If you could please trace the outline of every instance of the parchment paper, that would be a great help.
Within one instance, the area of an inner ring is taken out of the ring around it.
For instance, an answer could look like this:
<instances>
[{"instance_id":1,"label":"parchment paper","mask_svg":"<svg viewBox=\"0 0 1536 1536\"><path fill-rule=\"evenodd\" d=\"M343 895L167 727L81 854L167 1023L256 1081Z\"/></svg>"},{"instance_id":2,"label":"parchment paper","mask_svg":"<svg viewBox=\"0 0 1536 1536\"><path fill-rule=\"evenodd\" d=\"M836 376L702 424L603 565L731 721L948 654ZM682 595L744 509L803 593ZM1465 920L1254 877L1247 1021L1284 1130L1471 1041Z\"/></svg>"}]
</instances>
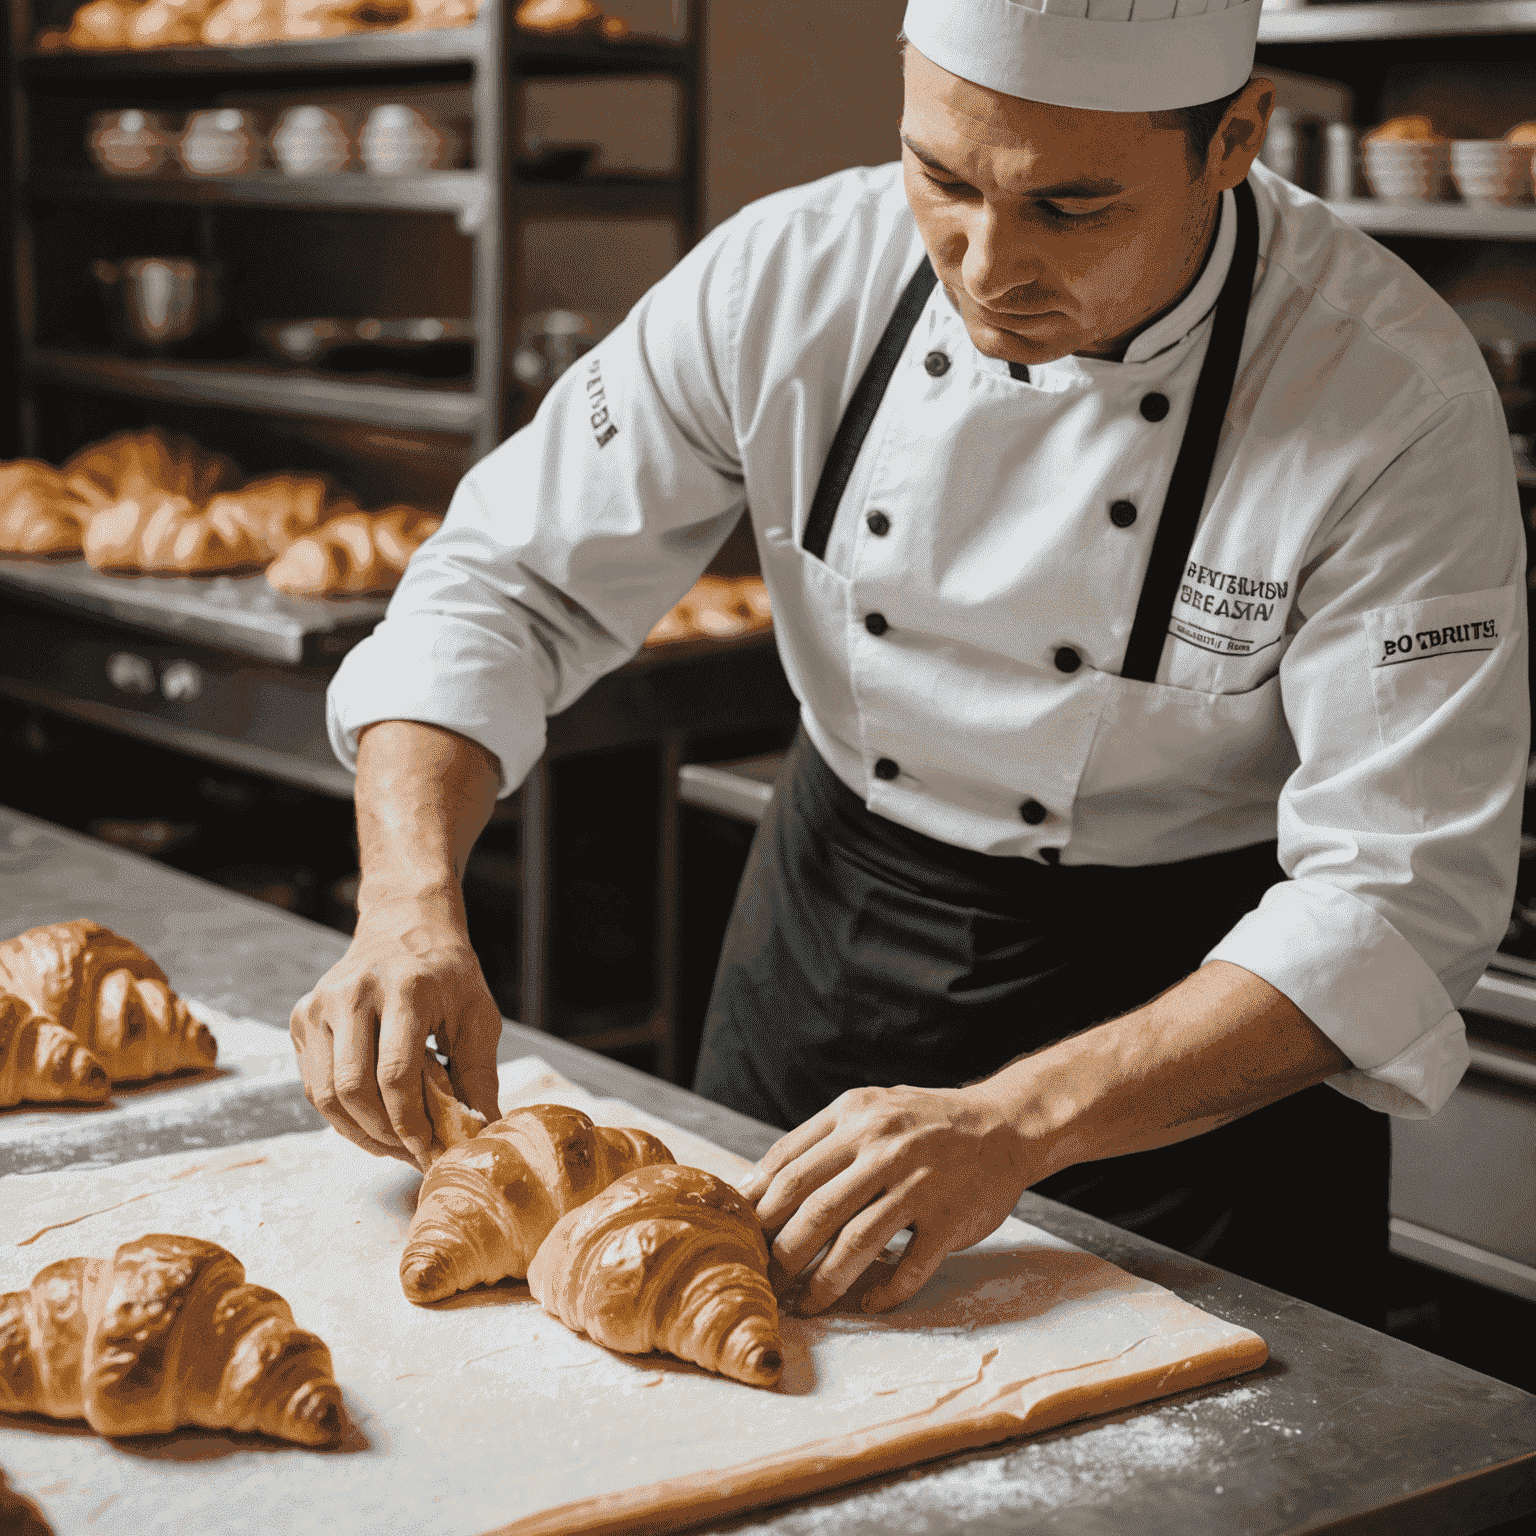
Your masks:
<instances>
[{"instance_id":1,"label":"parchment paper","mask_svg":"<svg viewBox=\"0 0 1536 1536\"><path fill-rule=\"evenodd\" d=\"M663 1357L619 1357L562 1328L515 1282L476 1291L423 1310L404 1301L396 1273L420 1175L321 1132L83 1172L57 1172L0 1179L0 1291L20 1288L45 1262L75 1254L109 1255L118 1243L151 1231L183 1232L223 1244L242 1258L251 1280L281 1291L301 1323L328 1341L356 1430L341 1448L327 1453L202 1430L112 1444L81 1427L0 1415L0 1464L45 1510L60 1536L91 1532L350 1533L473 1536L486 1532L663 1531L1214 1380L1262 1365L1263 1341L1037 1229L1011 1219L985 1243L950 1258L920 1296L883 1318L854 1313L784 1321L786 1369L778 1391L754 1389ZM601 1123L639 1125L661 1136L679 1159L735 1179L744 1161L630 1105L593 1098L532 1057L502 1065L502 1106L547 1100L577 1104Z\"/></svg>"}]
</instances>

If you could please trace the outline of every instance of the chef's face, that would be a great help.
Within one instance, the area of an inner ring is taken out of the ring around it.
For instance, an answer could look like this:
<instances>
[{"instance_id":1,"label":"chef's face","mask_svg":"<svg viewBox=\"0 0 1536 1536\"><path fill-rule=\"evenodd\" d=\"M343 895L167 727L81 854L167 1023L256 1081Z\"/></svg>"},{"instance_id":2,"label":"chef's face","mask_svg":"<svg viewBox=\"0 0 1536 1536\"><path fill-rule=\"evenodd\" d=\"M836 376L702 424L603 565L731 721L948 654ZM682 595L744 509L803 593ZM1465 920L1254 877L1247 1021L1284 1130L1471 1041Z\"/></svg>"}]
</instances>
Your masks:
<instances>
[{"instance_id":1,"label":"chef's face","mask_svg":"<svg viewBox=\"0 0 1536 1536\"><path fill-rule=\"evenodd\" d=\"M1254 80L1231 108L1202 165L1192 166L1186 134L1163 114L1123 113L1057 107L1006 96L952 75L907 45L902 133L906 193L935 271L980 352L1029 365L1072 354L1117 357L1136 333L1179 301L1199 272L1215 221L1219 193L1244 179L1259 148L1273 97L1269 82Z\"/></svg>"}]
</instances>

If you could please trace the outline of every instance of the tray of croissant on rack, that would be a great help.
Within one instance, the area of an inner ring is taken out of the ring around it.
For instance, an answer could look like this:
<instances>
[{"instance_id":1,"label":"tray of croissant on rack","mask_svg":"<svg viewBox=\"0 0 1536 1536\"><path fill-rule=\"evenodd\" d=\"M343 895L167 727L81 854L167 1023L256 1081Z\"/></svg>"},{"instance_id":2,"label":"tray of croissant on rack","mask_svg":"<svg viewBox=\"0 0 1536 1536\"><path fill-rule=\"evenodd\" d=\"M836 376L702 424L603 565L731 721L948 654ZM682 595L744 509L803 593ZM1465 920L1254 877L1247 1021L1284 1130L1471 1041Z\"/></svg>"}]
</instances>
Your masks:
<instances>
[{"instance_id":1,"label":"tray of croissant on rack","mask_svg":"<svg viewBox=\"0 0 1536 1536\"><path fill-rule=\"evenodd\" d=\"M176 632L229 644L240 640L281 661L306 659L305 637L328 631L343 650L376 623L412 556L441 525L441 516L407 504L368 510L321 473L285 472L246 478L233 461L186 436L153 428L121 432L84 448L58 467L34 459L0 463L0 582L69 606L84 607L132 622L172 621ZM730 639L771 629L769 596L760 578L706 575L652 628L645 645L653 650L683 641Z\"/></svg>"}]
</instances>

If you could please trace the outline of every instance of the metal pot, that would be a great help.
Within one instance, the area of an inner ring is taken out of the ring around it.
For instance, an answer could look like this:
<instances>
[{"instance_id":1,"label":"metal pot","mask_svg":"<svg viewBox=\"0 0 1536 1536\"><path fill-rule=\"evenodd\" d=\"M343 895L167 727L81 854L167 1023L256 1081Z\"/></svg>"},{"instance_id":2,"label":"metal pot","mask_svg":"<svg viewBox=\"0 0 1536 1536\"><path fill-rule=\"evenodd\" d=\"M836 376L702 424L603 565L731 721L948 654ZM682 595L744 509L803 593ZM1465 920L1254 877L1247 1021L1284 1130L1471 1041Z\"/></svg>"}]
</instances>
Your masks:
<instances>
[{"instance_id":1,"label":"metal pot","mask_svg":"<svg viewBox=\"0 0 1536 1536\"><path fill-rule=\"evenodd\" d=\"M144 257L112 262L97 259L90 269L105 291L110 322L117 335L126 342L155 351L189 339L218 321L222 308L222 271L217 265L178 258Z\"/></svg>"}]
</instances>

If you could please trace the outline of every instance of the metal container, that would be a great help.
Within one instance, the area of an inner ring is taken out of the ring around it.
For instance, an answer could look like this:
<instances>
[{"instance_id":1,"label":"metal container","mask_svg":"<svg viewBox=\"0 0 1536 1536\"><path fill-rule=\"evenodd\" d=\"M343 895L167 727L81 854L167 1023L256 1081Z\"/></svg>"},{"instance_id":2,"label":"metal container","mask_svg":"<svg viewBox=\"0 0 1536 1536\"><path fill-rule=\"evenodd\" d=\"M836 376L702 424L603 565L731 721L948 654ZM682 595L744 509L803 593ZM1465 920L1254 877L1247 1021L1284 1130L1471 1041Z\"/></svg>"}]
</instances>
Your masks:
<instances>
[{"instance_id":1,"label":"metal container","mask_svg":"<svg viewBox=\"0 0 1536 1536\"><path fill-rule=\"evenodd\" d=\"M105 291L110 324L120 339L133 346L159 351L191 338L217 321L222 309L221 271L217 266L188 259L141 256L116 262L96 260L90 270Z\"/></svg>"},{"instance_id":2,"label":"metal container","mask_svg":"<svg viewBox=\"0 0 1536 1536\"><path fill-rule=\"evenodd\" d=\"M1355 199L1359 194L1359 152L1358 131L1354 126L1344 123L1332 123L1326 126L1322 193L1329 201L1345 201Z\"/></svg>"}]
</instances>

